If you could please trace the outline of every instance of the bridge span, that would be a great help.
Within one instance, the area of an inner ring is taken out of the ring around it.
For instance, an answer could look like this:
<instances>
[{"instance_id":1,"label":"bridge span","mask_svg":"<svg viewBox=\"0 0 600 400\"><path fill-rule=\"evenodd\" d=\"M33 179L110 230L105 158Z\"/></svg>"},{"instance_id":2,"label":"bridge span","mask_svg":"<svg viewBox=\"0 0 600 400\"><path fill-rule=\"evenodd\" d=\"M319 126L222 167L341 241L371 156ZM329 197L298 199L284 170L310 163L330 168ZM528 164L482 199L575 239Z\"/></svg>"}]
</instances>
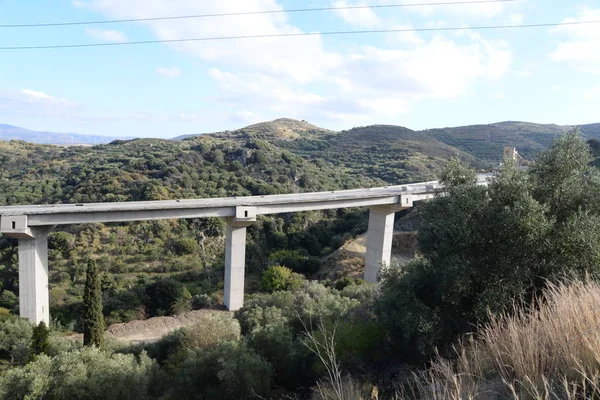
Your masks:
<instances>
[{"instance_id":1,"label":"bridge span","mask_svg":"<svg viewBox=\"0 0 600 400\"><path fill-rule=\"evenodd\" d=\"M49 325L48 248L47 237L57 225L138 221L189 218L222 217L227 223L226 236L224 302L228 310L239 310L243 305L245 264L246 228L257 220L258 215L356 207L369 207L370 211L368 223L365 280L375 283L381 267L390 263L395 212L413 207L414 202L431 198L443 188L437 181L375 188L322 192L260 196L137 202L33 205L0 207L0 233L18 239L19 297L20 316L36 324L43 320ZM491 174L479 174L477 183L485 186Z\"/></svg>"}]
</instances>

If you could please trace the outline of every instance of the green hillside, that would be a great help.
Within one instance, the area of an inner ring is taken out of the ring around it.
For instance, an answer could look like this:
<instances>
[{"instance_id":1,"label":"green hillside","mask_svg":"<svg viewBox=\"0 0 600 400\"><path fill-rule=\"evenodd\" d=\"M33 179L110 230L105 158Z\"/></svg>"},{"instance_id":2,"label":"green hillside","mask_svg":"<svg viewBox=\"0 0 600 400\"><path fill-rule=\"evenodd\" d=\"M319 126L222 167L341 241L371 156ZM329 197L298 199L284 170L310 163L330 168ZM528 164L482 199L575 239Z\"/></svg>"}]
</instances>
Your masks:
<instances>
[{"instance_id":1,"label":"green hillside","mask_svg":"<svg viewBox=\"0 0 600 400\"><path fill-rule=\"evenodd\" d=\"M346 172L322 160L308 160L260 139L234 140L210 135L182 141L150 140L121 141L99 146L63 148L31 144L18 141L0 142L0 205L89 202L102 202L261 195L382 186L383 182ZM214 296L212 301L218 305L223 276L224 224L219 218L207 219L144 222L127 224L95 224L61 227L50 236L50 277L51 313L65 323L76 320L81 301L85 261L91 255L106 273L104 311L110 323L177 311L154 307L146 292L155 282L173 279L185 287L189 296ZM265 217L249 229L248 247L249 291L258 289L257 280L251 278L269 264L284 258L300 273L310 275L319 268L319 257L333 251L343 243L343 236L362 233L365 228L365 211L342 210L329 212L313 212ZM15 308L18 290L15 239L0 238L0 307Z\"/></svg>"},{"instance_id":2,"label":"green hillside","mask_svg":"<svg viewBox=\"0 0 600 400\"><path fill-rule=\"evenodd\" d=\"M568 128L558 126L508 122L488 125L418 131L396 126L376 125L335 132L319 128L304 121L282 119L237 130L168 141L156 139L117 141L101 146L65 148L27 143L22 141L0 142L0 205L128 201L260 195L370 187L434 179L448 158L458 155L478 168L489 168L501 159L504 146L515 146L527 159L547 146L553 137ZM51 287L51 313L65 323L76 321L81 300L85 261L90 255L107 274L104 285L106 295L104 311L110 323L177 311L152 305L148 293L155 284L167 281L185 290L187 300L176 307L190 308L193 299L204 299L218 305L222 292L223 222L219 219L187 220L62 227L50 237ZM310 277L320 268L320 259L338 248L350 237L363 233L366 228L366 210L339 210L263 217L248 230L248 292L259 290L258 277L267 265L282 263ZM0 307L14 309L18 292L16 241L0 237ZM581 126L582 132L589 137L600 137L600 124Z\"/></svg>"},{"instance_id":3,"label":"green hillside","mask_svg":"<svg viewBox=\"0 0 600 400\"><path fill-rule=\"evenodd\" d=\"M447 159L459 155L468 161L476 164L477 160L470 155L440 141L425 133L413 131L402 127L382 125L371 126L356 128L346 131L309 138L303 138L279 144L300 155L310 158L323 158L341 167L346 168L355 173L379 178L391 184L407 183L425 179L434 179Z\"/></svg>"},{"instance_id":4,"label":"green hillside","mask_svg":"<svg viewBox=\"0 0 600 400\"><path fill-rule=\"evenodd\" d=\"M520 122L502 122L493 124L437 129L431 129L426 131L434 137L463 151L467 152L483 162L496 163L502 160L504 146L515 147L526 158L530 158L535 154L547 148L555 137L565 132L568 128L555 125L545 125Z\"/></svg>"}]
</instances>

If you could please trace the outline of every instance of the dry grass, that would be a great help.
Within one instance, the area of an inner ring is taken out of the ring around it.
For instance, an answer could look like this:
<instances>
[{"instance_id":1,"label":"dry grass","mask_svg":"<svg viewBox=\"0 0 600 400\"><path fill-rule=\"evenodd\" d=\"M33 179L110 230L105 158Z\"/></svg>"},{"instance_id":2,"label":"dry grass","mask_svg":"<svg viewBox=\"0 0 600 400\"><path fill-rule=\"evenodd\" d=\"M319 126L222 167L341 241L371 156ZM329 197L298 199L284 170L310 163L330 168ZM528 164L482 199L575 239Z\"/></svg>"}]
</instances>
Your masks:
<instances>
[{"instance_id":1,"label":"dry grass","mask_svg":"<svg viewBox=\"0 0 600 400\"><path fill-rule=\"evenodd\" d=\"M532 312L518 306L515 313L493 317L490 323L482 328L476 338L469 337L456 348L457 359L453 361L438 359L427 372L415 376L414 382L398 399L467 400L517 399L521 400L540 399L544 400L565 399L600 399L600 284L592 281L578 282L551 286Z\"/></svg>"}]
</instances>

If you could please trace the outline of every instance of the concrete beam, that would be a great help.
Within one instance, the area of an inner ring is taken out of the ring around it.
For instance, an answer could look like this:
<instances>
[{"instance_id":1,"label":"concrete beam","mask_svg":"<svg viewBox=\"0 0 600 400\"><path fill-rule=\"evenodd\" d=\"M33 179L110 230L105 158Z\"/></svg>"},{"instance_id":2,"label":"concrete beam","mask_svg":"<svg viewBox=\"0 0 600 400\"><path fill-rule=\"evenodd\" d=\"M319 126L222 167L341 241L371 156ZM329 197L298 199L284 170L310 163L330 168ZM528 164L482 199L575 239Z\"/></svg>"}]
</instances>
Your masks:
<instances>
[{"instance_id":1,"label":"concrete beam","mask_svg":"<svg viewBox=\"0 0 600 400\"><path fill-rule=\"evenodd\" d=\"M5 217L1 218L0 223L0 232L10 237L18 239L33 239L35 235L28 226L28 215L17 215L15 216Z\"/></svg>"},{"instance_id":2,"label":"concrete beam","mask_svg":"<svg viewBox=\"0 0 600 400\"><path fill-rule=\"evenodd\" d=\"M49 305L48 264L48 248L47 237L53 227L48 228L30 228L34 237L28 238L22 238L18 240L19 287L19 306L20 316L29 320L31 323L38 324L43 321L49 326L50 322Z\"/></svg>"},{"instance_id":3,"label":"concrete beam","mask_svg":"<svg viewBox=\"0 0 600 400\"><path fill-rule=\"evenodd\" d=\"M364 279L369 282L376 283L379 274L382 267L389 266L391 258L391 254L393 237L395 211L399 211L398 207L374 207L370 209L367 237L367 246L365 258L365 272Z\"/></svg>"},{"instance_id":4,"label":"concrete beam","mask_svg":"<svg viewBox=\"0 0 600 400\"><path fill-rule=\"evenodd\" d=\"M246 234L247 226L251 225L253 221L238 220L237 218L226 218L227 225L226 232L225 271L224 294L224 302L227 309L231 311L236 311L243 307L244 298L245 270ZM240 214L245 216L245 213Z\"/></svg>"}]
</instances>

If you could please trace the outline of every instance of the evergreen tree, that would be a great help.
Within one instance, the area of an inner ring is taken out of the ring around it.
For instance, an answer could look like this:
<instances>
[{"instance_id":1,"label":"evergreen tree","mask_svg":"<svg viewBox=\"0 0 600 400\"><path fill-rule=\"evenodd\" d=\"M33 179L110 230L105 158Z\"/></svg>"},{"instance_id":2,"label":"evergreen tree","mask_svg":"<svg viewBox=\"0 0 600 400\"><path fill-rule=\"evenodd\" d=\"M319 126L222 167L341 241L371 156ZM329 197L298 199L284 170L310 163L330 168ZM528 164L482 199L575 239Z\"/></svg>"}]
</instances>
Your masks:
<instances>
[{"instance_id":1,"label":"evergreen tree","mask_svg":"<svg viewBox=\"0 0 600 400\"><path fill-rule=\"evenodd\" d=\"M38 354L47 354L49 345L48 339L49 337L49 330L44 321L41 321L38 326L34 327L32 334L32 341L29 358L32 362Z\"/></svg>"},{"instance_id":2,"label":"evergreen tree","mask_svg":"<svg viewBox=\"0 0 600 400\"><path fill-rule=\"evenodd\" d=\"M89 259L87 267L83 301L84 310L83 311L83 320L84 342L84 346L93 346L102 347L104 342L104 321L102 311L101 284L97 266L93 259Z\"/></svg>"}]
</instances>

